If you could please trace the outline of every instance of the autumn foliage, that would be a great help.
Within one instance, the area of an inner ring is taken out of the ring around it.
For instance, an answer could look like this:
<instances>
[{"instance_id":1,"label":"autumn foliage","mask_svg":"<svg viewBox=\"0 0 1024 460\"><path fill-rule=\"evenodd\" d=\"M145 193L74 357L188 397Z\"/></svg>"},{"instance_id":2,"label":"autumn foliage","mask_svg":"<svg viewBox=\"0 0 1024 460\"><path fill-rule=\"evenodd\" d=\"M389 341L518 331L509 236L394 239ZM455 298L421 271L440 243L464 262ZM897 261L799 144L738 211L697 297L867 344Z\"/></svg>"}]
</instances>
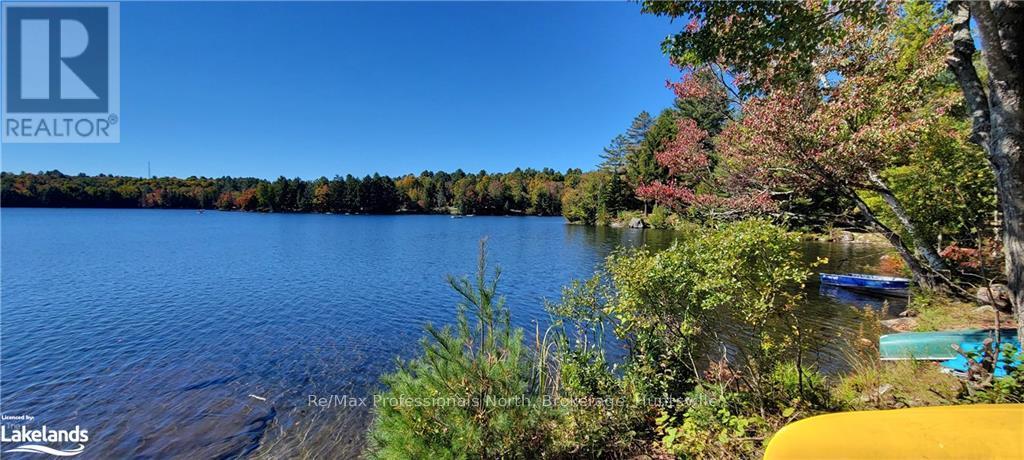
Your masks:
<instances>
[{"instance_id":1,"label":"autumn foliage","mask_svg":"<svg viewBox=\"0 0 1024 460\"><path fill-rule=\"evenodd\" d=\"M934 99L928 85L945 69L943 59L950 35L948 27L939 27L908 61L891 20L886 27L869 27L847 22L844 38L826 49L817 64L819 74L830 76L823 82L805 82L788 90L769 91L757 96L733 100L737 121L727 124L722 132L713 139L691 119L680 119L676 138L656 158L669 171L672 178L638 186L637 194L675 209L735 215L771 211L778 207L776 197L783 198L825 186L852 195L859 189L875 189L878 185L873 178L883 169L898 163L915 144L921 131L948 109L955 99ZM696 69L690 65L680 81L669 85L679 98L702 97L711 90L694 76ZM720 66L711 71L722 72Z\"/></svg>"}]
</instances>

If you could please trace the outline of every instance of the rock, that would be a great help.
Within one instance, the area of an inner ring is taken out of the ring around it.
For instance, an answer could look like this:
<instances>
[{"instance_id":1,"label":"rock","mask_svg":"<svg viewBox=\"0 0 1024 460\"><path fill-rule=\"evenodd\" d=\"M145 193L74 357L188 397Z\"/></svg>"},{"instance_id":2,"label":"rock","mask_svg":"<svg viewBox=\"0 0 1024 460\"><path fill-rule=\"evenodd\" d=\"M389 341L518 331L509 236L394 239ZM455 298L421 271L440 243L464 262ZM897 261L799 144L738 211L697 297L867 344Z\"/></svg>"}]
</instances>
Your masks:
<instances>
[{"instance_id":1,"label":"rock","mask_svg":"<svg viewBox=\"0 0 1024 460\"><path fill-rule=\"evenodd\" d=\"M848 231L841 231L836 232L833 236L833 240L837 242L853 242L856 240L856 236L852 233Z\"/></svg>"},{"instance_id":2,"label":"rock","mask_svg":"<svg viewBox=\"0 0 1024 460\"><path fill-rule=\"evenodd\" d=\"M972 314L981 314L994 313L995 309L990 305L983 305L972 310Z\"/></svg>"},{"instance_id":3,"label":"rock","mask_svg":"<svg viewBox=\"0 0 1024 460\"><path fill-rule=\"evenodd\" d=\"M913 317L902 317L887 320L883 320L879 323L888 328L900 332L911 331L917 324L917 318Z\"/></svg>"},{"instance_id":4,"label":"rock","mask_svg":"<svg viewBox=\"0 0 1024 460\"><path fill-rule=\"evenodd\" d=\"M628 226L631 228L646 228L647 226L643 219L634 217L630 219Z\"/></svg>"},{"instance_id":5,"label":"rock","mask_svg":"<svg viewBox=\"0 0 1024 460\"><path fill-rule=\"evenodd\" d=\"M885 237L879 233L873 232L856 232L848 230L838 229L833 229L826 237L826 241L832 242L845 243L885 244L889 244Z\"/></svg>"},{"instance_id":6,"label":"rock","mask_svg":"<svg viewBox=\"0 0 1024 460\"><path fill-rule=\"evenodd\" d=\"M627 226L626 222L620 221L612 221L609 226L613 228L624 228Z\"/></svg>"},{"instance_id":7,"label":"rock","mask_svg":"<svg viewBox=\"0 0 1024 460\"><path fill-rule=\"evenodd\" d=\"M1012 311L1012 305L1010 301L1010 293L1008 287L1003 284L994 284L990 287L979 287L975 293L975 297L978 302L983 305L991 305L999 309L1000 311L1008 313Z\"/></svg>"},{"instance_id":8,"label":"rock","mask_svg":"<svg viewBox=\"0 0 1024 460\"><path fill-rule=\"evenodd\" d=\"M893 385L889 384L883 384L866 395L862 396L860 399L865 402L873 400L878 400L887 393L893 389Z\"/></svg>"}]
</instances>

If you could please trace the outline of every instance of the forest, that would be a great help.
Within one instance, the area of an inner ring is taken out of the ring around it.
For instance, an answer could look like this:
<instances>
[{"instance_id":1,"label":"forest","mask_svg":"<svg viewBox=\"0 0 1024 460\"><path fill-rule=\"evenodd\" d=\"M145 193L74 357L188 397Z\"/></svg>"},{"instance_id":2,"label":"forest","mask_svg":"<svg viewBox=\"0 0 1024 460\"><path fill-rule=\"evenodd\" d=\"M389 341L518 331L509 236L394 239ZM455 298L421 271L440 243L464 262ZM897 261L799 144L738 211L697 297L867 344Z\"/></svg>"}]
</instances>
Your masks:
<instances>
[{"instance_id":1,"label":"forest","mask_svg":"<svg viewBox=\"0 0 1024 460\"><path fill-rule=\"evenodd\" d=\"M485 171L468 174L459 169L452 173L425 171L417 176L411 174L395 178L376 174L359 178L351 175L319 178L311 181L281 177L273 181L254 178L219 178L191 177L183 179L170 177L144 178L103 175L66 175L58 171L16 174L3 172L0 202L4 207L55 207L209 209L273 212L363 213L374 214L410 213L445 213L495 215L560 215L561 197L566 184L578 183L582 174L581 170L570 170L565 173L549 170L517 169L509 173L490 174Z\"/></svg>"}]
</instances>

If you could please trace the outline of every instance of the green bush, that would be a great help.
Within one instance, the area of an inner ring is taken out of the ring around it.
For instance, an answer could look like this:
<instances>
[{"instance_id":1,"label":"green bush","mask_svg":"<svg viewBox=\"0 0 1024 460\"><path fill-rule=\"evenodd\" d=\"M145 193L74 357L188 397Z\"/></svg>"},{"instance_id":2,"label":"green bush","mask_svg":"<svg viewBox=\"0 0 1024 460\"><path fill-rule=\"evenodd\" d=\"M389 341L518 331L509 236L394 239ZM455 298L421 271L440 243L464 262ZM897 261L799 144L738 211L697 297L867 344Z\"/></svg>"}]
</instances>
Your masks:
<instances>
[{"instance_id":1,"label":"green bush","mask_svg":"<svg viewBox=\"0 0 1024 460\"><path fill-rule=\"evenodd\" d=\"M657 422L663 448L671 453L688 458L759 458L767 441L774 432L790 421L824 411L833 411L839 408L831 395L824 376L816 372L804 369L800 372L795 364L786 362L779 365L766 377L766 386L772 390L764 394L748 391L738 378L714 378L702 381L685 395L685 408L676 416L670 411L663 411Z\"/></svg>"},{"instance_id":2,"label":"green bush","mask_svg":"<svg viewBox=\"0 0 1024 460\"><path fill-rule=\"evenodd\" d=\"M773 409L781 413L785 412L790 409L797 410L805 410L809 412L839 410L842 405L833 397L830 384L823 375L813 369L799 368L794 362L785 362L775 367L769 377L769 385L773 392L770 398L776 405Z\"/></svg>"},{"instance_id":3,"label":"green bush","mask_svg":"<svg viewBox=\"0 0 1024 460\"><path fill-rule=\"evenodd\" d=\"M659 205L655 205L651 213L648 217L648 222L652 228L663 229L672 227L669 222L670 213L668 209Z\"/></svg>"},{"instance_id":4,"label":"green bush","mask_svg":"<svg viewBox=\"0 0 1024 460\"><path fill-rule=\"evenodd\" d=\"M440 329L428 326L429 338L423 341L423 352L419 357L399 364L398 370L381 378L387 389L375 397L376 417L371 432L370 456L385 459L429 458L536 458L549 450L556 411L540 402L540 383L533 361L523 343L523 330L510 327L509 312L502 298L496 295L498 273L490 280L486 280L483 250L481 245L481 255L475 284L466 279L450 279L450 285L464 298L458 309L456 327Z\"/></svg>"},{"instance_id":5,"label":"green bush","mask_svg":"<svg viewBox=\"0 0 1024 460\"><path fill-rule=\"evenodd\" d=\"M804 296L800 289L810 273L808 265L800 259L799 236L763 220L752 220L726 224L697 231L664 251L655 253L646 250L618 252L609 259L608 270L618 295L608 306L619 336L634 341L639 350L663 356L668 362L651 363L657 374L649 377L656 380L672 380L680 377L665 374L661 369L671 369L681 362L691 376L696 370L685 364L693 362L692 355L700 355L698 346L712 339L723 326L746 327L758 340L752 341L758 345L743 349L744 354L755 358L755 362L768 364L779 360L799 346L799 333L793 312ZM647 359L634 353L631 358Z\"/></svg>"},{"instance_id":6,"label":"green bush","mask_svg":"<svg viewBox=\"0 0 1024 460\"><path fill-rule=\"evenodd\" d=\"M686 395L689 404L679 419L666 413L659 418L659 430L663 433L662 444L665 449L674 454L688 458L754 458L760 445L758 435L765 432L768 425L763 418L756 413L745 394L728 390L723 384L699 384Z\"/></svg>"},{"instance_id":7,"label":"green bush","mask_svg":"<svg viewBox=\"0 0 1024 460\"><path fill-rule=\"evenodd\" d=\"M765 438L788 420L835 406L822 376L792 363L804 348L794 310L802 299L799 288L809 274L809 266L799 257L799 237L760 219L692 229L668 250L653 252L645 250L618 252L607 260L607 281L597 276L564 289L561 303L548 307L554 316L565 321L574 332L563 332L556 352L559 372L558 396L621 401L617 406L600 411L565 408L563 429L569 433L565 451L584 456L621 455L642 451L708 458L756 456ZM697 363L717 341L723 326L742 328L757 338L749 343L733 343L745 358L741 370L728 369L729 363L722 361L713 376L701 375ZM608 327L630 350L621 370L607 364L598 339Z\"/></svg>"},{"instance_id":8,"label":"green bush","mask_svg":"<svg viewBox=\"0 0 1024 460\"><path fill-rule=\"evenodd\" d=\"M553 393L561 415L556 450L572 457L595 458L622 457L627 453L643 448L638 445L647 429L645 422L650 411L635 398L636 392L629 381L616 377L613 369L603 357L580 349L568 349L559 351L560 383Z\"/></svg>"},{"instance_id":9,"label":"green bush","mask_svg":"<svg viewBox=\"0 0 1024 460\"><path fill-rule=\"evenodd\" d=\"M609 319L606 313L607 302L613 295L608 284L597 275L585 281L577 281L564 288L560 303L546 305L555 321L552 327L555 348L554 367L557 371L556 377L550 386L550 394L558 404L562 418L559 427L558 450L575 457L598 458L622 456L638 449L638 442L643 438L648 409L638 402L636 386L632 381L620 378L616 367L609 362L605 355L606 345L604 340Z\"/></svg>"}]
</instances>

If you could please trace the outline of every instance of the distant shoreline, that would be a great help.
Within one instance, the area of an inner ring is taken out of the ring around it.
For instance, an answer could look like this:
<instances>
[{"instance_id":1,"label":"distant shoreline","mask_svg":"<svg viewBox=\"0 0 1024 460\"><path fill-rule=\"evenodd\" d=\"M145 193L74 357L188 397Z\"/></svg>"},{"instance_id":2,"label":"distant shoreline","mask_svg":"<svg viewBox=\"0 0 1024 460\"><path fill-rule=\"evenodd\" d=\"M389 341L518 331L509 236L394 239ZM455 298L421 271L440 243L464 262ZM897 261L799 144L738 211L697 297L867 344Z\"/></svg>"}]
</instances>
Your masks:
<instances>
[{"instance_id":1,"label":"distant shoreline","mask_svg":"<svg viewBox=\"0 0 1024 460\"><path fill-rule=\"evenodd\" d=\"M305 215L369 216L433 216L462 218L485 217L526 217L549 218L565 218L561 216L528 214L522 213L494 214L447 214L443 212L401 211L386 213L352 212L341 213L312 211L271 211L205 208L140 207L112 207L90 206L33 206L7 205L0 202L0 209L53 209L76 210L149 210L195 212L216 212L250 214ZM583 225L575 222L566 221L566 224Z\"/></svg>"},{"instance_id":2,"label":"distant shoreline","mask_svg":"<svg viewBox=\"0 0 1024 460\"><path fill-rule=\"evenodd\" d=\"M68 175L56 170L37 173L0 173L0 207L81 208L119 208L208 209L285 213L385 214L523 215L562 216L562 199L565 189L583 174L581 170L569 170L564 173L548 169L517 169L509 173L424 171L418 175L410 174L398 177L370 175L360 178L350 175L318 178L313 180L280 177L272 181L257 178L235 177L152 177L146 178L105 175Z\"/></svg>"}]
</instances>

